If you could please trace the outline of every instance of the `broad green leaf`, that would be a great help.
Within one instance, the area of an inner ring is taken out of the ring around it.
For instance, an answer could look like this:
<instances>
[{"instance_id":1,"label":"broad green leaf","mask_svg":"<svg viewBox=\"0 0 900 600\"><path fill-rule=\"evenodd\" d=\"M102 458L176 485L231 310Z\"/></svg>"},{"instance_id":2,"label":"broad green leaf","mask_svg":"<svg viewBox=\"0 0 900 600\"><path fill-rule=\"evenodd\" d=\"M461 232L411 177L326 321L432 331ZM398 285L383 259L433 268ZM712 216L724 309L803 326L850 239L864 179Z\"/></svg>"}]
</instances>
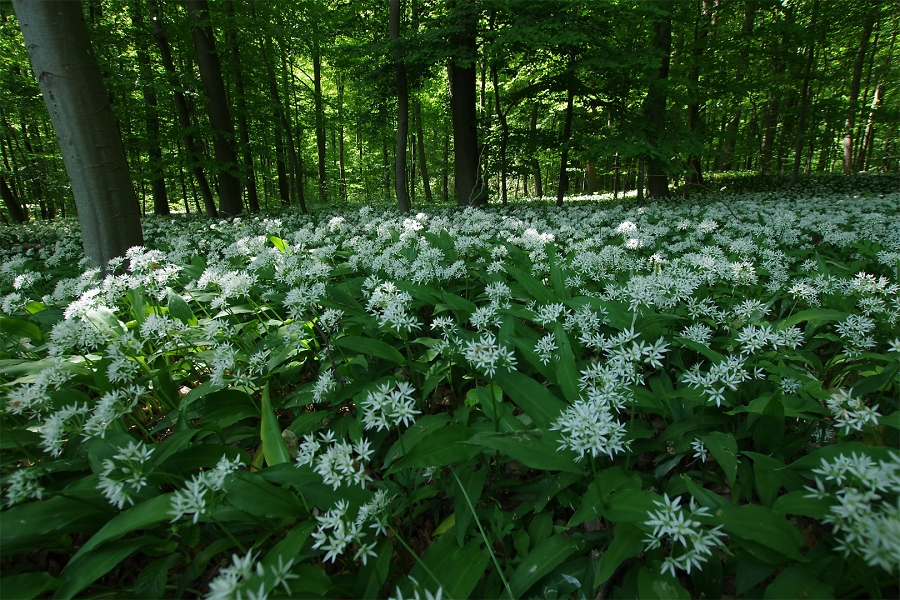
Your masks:
<instances>
[{"instance_id":1,"label":"broad green leaf","mask_svg":"<svg viewBox=\"0 0 900 600\"><path fill-rule=\"evenodd\" d=\"M387 468L392 464L394 460L400 459L405 453L411 453L418 443L433 432L443 428L446 424L450 422L450 416L445 413L440 413L435 415L423 415L411 426L405 431L401 437L402 442L399 440L392 445L385 457L383 467Z\"/></svg>"},{"instance_id":2,"label":"broad green leaf","mask_svg":"<svg viewBox=\"0 0 900 600\"><path fill-rule=\"evenodd\" d=\"M561 534L556 534L538 544L522 561L509 579L509 583L513 597L518 598L522 596L536 583L580 548L580 540L578 535L568 536Z\"/></svg>"},{"instance_id":3,"label":"broad green leaf","mask_svg":"<svg viewBox=\"0 0 900 600\"><path fill-rule=\"evenodd\" d=\"M863 397L872 394L885 386L892 381L900 368L900 361L895 361L885 366L879 373L863 378L855 383L852 389L854 396L859 397Z\"/></svg>"},{"instance_id":4,"label":"broad green leaf","mask_svg":"<svg viewBox=\"0 0 900 600\"><path fill-rule=\"evenodd\" d=\"M303 505L295 493L283 488L274 486L257 474L245 471L239 471L233 475L231 479L225 486L226 498L231 505L249 514L269 518L295 518L308 514Z\"/></svg>"},{"instance_id":5,"label":"broad green leaf","mask_svg":"<svg viewBox=\"0 0 900 600\"><path fill-rule=\"evenodd\" d=\"M365 600L373 600L384 596L379 595L389 575L390 563L393 550L391 543L388 539L383 539L378 542L375 549L376 556L368 560L365 565L361 566L355 582L353 597Z\"/></svg>"},{"instance_id":6,"label":"broad green leaf","mask_svg":"<svg viewBox=\"0 0 900 600\"><path fill-rule=\"evenodd\" d=\"M57 537L70 530L70 525L84 519L98 519L107 518L114 513L108 505L91 507L88 503L61 496L55 496L46 500L15 506L3 512L0 530L0 545L5 553L15 548L28 547L32 542L48 536Z\"/></svg>"},{"instance_id":7,"label":"broad green leaf","mask_svg":"<svg viewBox=\"0 0 900 600\"><path fill-rule=\"evenodd\" d=\"M271 402L269 390L269 382L267 381L264 387L262 397L262 416L260 428L260 432L262 443L262 448L267 464L271 466L290 461L290 454L283 437L281 428Z\"/></svg>"},{"instance_id":8,"label":"broad green leaf","mask_svg":"<svg viewBox=\"0 0 900 600\"><path fill-rule=\"evenodd\" d=\"M498 450L503 454L521 463L527 467L534 469L553 471L566 471L576 473L583 473L585 468L574 461L574 454L570 452L561 452L556 438L551 432L543 430L523 430L506 433L481 432L469 439L467 443L474 444Z\"/></svg>"},{"instance_id":9,"label":"broad green leaf","mask_svg":"<svg viewBox=\"0 0 900 600\"><path fill-rule=\"evenodd\" d=\"M841 455L849 457L853 454L869 455L874 461L891 461L891 452L897 451L883 446L879 447L867 446L861 442L851 441L838 444L828 444L793 462L788 465L791 469L809 471L821 467L823 459L831 462Z\"/></svg>"},{"instance_id":10,"label":"broad green leaf","mask_svg":"<svg viewBox=\"0 0 900 600\"><path fill-rule=\"evenodd\" d=\"M473 516L470 506L476 506L482 494L484 485L488 472L487 468L476 469L471 463L468 468L455 469L462 474L453 480L454 515L457 515L455 527L457 543L462 546Z\"/></svg>"},{"instance_id":11,"label":"broad green leaf","mask_svg":"<svg viewBox=\"0 0 900 600\"><path fill-rule=\"evenodd\" d=\"M490 388L478 386L469 392L473 392L477 402L481 407L483 413L493 422L497 423L501 432L505 433L524 429L525 425L513 415L513 405L503 402L503 395L501 387L492 383Z\"/></svg>"},{"instance_id":12,"label":"broad green leaf","mask_svg":"<svg viewBox=\"0 0 900 600\"><path fill-rule=\"evenodd\" d=\"M707 448L722 468L729 481L733 483L736 481L738 459L737 456L738 451L736 441L733 435L720 432L714 432L700 437Z\"/></svg>"},{"instance_id":13,"label":"broad green leaf","mask_svg":"<svg viewBox=\"0 0 900 600\"><path fill-rule=\"evenodd\" d=\"M17 336L21 338L28 338L40 343L42 336L39 327L33 323L22 319L7 317L0 317L0 333L5 336Z\"/></svg>"},{"instance_id":14,"label":"broad green leaf","mask_svg":"<svg viewBox=\"0 0 900 600\"><path fill-rule=\"evenodd\" d=\"M470 540L465 546L460 547L453 536L444 535L431 544L418 560L416 566L410 571L410 576L418 581L424 589L433 590L440 584L444 590L444 596L450 598L468 598L483 575L490 559L489 554L481 539ZM420 563L424 563L440 581L434 582Z\"/></svg>"},{"instance_id":15,"label":"broad green leaf","mask_svg":"<svg viewBox=\"0 0 900 600\"><path fill-rule=\"evenodd\" d=\"M124 559L142 547L158 542L159 538L151 536L141 536L136 538L114 540L109 542L89 553L81 556L77 561L73 560L68 563L61 574L63 582L54 597L63 600L69 600L115 567Z\"/></svg>"},{"instance_id":16,"label":"broad green leaf","mask_svg":"<svg viewBox=\"0 0 900 600\"><path fill-rule=\"evenodd\" d=\"M458 295L447 292L443 292L441 296L444 305L447 305L444 309L448 308L454 311L461 320L467 320L476 309L476 305L470 301ZM438 312L437 308L441 305L437 305L435 312Z\"/></svg>"},{"instance_id":17,"label":"broad green leaf","mask_svg":"<svg viewBox=\"0 0 900 600\"><path fill-rule=\"evenodd\" d=\"M701 344L693 340L679 336L674 336L673 339L679 344L698 352L715 364L724 360L724 356L721 354L709 348L707 345Z\"/></svg>"},{"instance_id":18,"label":"broad green leaf","mask_svg":"<svg viewBox=\"0 0 900 600\"><path fill-rule=\"evenodd\" d=\"M286 252L288 247L284 240L274 235L271 235L267 237L273 244L275 248L279 250L279 252L284 253Z\"/></svg>"},{"instance_id":19,"label":"broad green leaf","mask_svg":"<svg viewBox=\"0 0 900 600\"><path fill-rule=\"evenodd\" d=\"M764 596L766 600L777 600L790 598L803 599L826 599L835 598L833 586L822 582L811 568L802 564L795 564L782 571L766 588Z\"/></svg>"},{"instance_id":20,"label":"broad green leaf","mask_svg":"<svg viewBox=\"0 0 900 600\"><path fill-rule=\"evenodd\" d=\"M540 303L552 303L560 300L554 295L553 291L529 273L518 267L512 264L505 264L506 270L525 290L532 298Z\"/></svg>"},{"instance_id":21,"label":"broad green leaf","mask_svg":"<svg viewBox=\"0 0 900 600\"><path fill-rule=\"evenodd\" d=\"M357 353L379 358L399 364L404 364L405 360L402 354L392 346L380 340L357 336L346 336L341 338L336 339L333 343L338 346Z\"/></svg>"},{"instance_id":22,"label":"broad green leaf","mask_svg":"<svg viewBox=\"0 0 900 600\"><path fill-rule=\"evenodd\" d=\"M7 576L0 578L0 588L3 598L13 599L30 600L48 591L56 589L61 583L61 579L52 576L49 572L30 572Z\"/></svg>"},{"instance_id":23,"label":"broad green leaf","mask_svg":"<svg viewBox=\"0 0 900 600\"><path fill-rule=\"evenodd\" d=\"M784 513L778 512L760 505L751 504L739 506L729 504L720 508L716 513L720 516L724 531L733 537L752 541L777 552L793 560L802 561L803 557L799 550L803 543L803 537L799 530L787 520Z\"/></svg>"},{"instance_id":24,"label":"broad green leaf","mask_svg":"<svg viewBox=\"0 0 900 600\"><path fill-rule=\"evenodd\" d=\"M824 518L830 514L830 507L834 503L826 499L816 498L810 498L808 490L790 492L777 498L772 506L772 510L792 515L806 516L819 520Z\"/></svg>"},{"instance_id":25,"label":"broad green leaf","mask_svg":"<svg viewBox=\"0 0 900 600\"><path fill-rule=\"evenodd\" d=\"M639 596L641 599L664 600L689 600L692 596L681 585L677 579L668 574L663 574L648 567L641 567L638 577L638 586Z\"/></svg>"},{"instance_id":26,"label":"broad green leaf","mask_svg":"<svg viewBox=\"0 0 900 600\"><path fill-rule=\"evenodd\" d=\"M251 417L260 418L260 411L253 399L244 391L231 388L213 392L202 397L191 403L185 411L185 417L189 419L202 418L205 424L216 423L222 427L227 427L243 419Z\"/></svg>"},{"instance_id":27,"label":"broad green leaf","mask_svg":"<svg viewBox=\"0 0 900 600\"><path fill-rule=\"evenodd\" d=\"M444 466L469 459L481 451L479 447L460 443L468 440L476 433L472 429L456 425L452 425L432 431L420 442L415 446L415 451L395 462L386 473L388 475L401 469L410 467L423 468Z\"/></svg>"},{"instance_id":28,"label":"broad green leaf","mask_svg":"<svg viewBox=\"0 0 900 600\"><path fill-rule=\"evenodd\" d=\"M183 297L170 288L167 288L167 299L169 314L173 317L189 325L196 322L196 318L192 310Z\"/></svg>"},{"instance_id":29,"label":"broad green leaf","mask_svg":"<svg viewBox=\"0 0 900 600\"><path fill-rule=\"evenodd\" d=\"M601 553L600 560L595 563L595 571L594 582L601 584L610 579L622 563L629 559L639 555L644 550L644 539L646 535L642 530L630 523L619 523L615 528L613 539L608 548Z\"/></svg>"},{"instance_id":30,"label":"broad green leaf","mask_svg":"<svg viewBox=\"0 0 900 600\"><path fill-rule=\"evenodd\" d=\"M579 386L579 380L580 374L576 367L575 356L567 334L563 325L557 322L554 327L554 335L558 348L556 352L557 359L556 374L557 382L567 400L574 402L581 397L581 392Z\"/></svg>"},{"instance_id":31,"label":"broad green leaf","mask_svg":"<svg viewBox=\"0 0 900 600\"><path fill-rule=\"evenodd\" d=\"M153 527L159 524L170 520L172 516L169 512L171 508L171 499L174 493L167 493L142 502L117 515L87 541L71 559L73 561L77 560L97 547L107 541L124 537L128 533Z\"/></svg>"},{"instance_id":32,"label":"broad green leaf","mask_svg":"<svg viewBox=\"0 0 900 600\"><path fill-rule=\"evenodd\" d=\"M153 600L164 597L165 587L168 581L169 570L179 558L179 554L171 554L171 555L158 559L141 569L134 583L133 590L135 597L139 599Z\"/></svg>"},{"instance_id":33,"label":"broad green leaf","mask_svg":"<svg viewBox=\"0 0 900 600\"><path fill-rule=\"evenodd\" d=\"M626 488L612 493L604 504L603 512L601 516L616 523L622 523L643 524L647 519L647 515L649 511L658 509L654 502L661 500L661 496L647 490L633 489Z\"/></svg>"},{"instance_id":34,"label":"broad green leaf","mask_svg":"<svg viewBox=\"0 0 900 600\"><path fill-rule=\"evenodd\" d=\"M788 328L803 322L812 321L827 322L836 321L840 321L846 318L849 313L836 310L817 308L813 309L804 310L783 319L774 324L774 328L778 330Z\"/></svg>"},{"instance_id":35,"label":"broad green leaf","mask_svg":"<svg viewBox=\"0 0 900 600\"><path fill-rule=\"evenodd\" d=\"M612 467L603 470L592 481L583 495L580 505L568 522L567 527L573 527L588 521L598 521L604 514L604 506L611 494L623 489L639 490L641 485L640 479L635 475L629 475L620 467Z\"/></svg>"},{"instance_id":36,"label":"broad green leaf","mask_svg":"<svg viewBox=\"0 0 900 600\"><path fill-rule=\"evenodd\" d=\"M517 371L508 371L501 373L497 373L494 379L513 402L523 409L537 427L545 429L549 428L566 407L566 403L557 397L545 387L530 377Z\"/></svg>"}]
</instances>

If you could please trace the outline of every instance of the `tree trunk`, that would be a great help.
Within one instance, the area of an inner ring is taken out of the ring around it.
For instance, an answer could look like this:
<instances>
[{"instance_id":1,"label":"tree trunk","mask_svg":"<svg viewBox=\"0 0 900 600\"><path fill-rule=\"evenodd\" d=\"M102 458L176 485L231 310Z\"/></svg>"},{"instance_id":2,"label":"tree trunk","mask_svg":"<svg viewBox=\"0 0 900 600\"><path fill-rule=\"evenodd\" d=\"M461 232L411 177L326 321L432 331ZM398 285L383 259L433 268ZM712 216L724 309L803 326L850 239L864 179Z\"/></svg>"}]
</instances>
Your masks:
<instances>
[{"instance_id":1,"label":"tree trunk","mask_svg":"<svg viewBox=\"0 0 900 600\"><path fill-rule=\"evenodd\" d=\"M295 137L292 124L293 120L291 113L284 108L284 104L279 101L279 108L286 137L286 146L290 169L292 185L298 202L303 213L307 213L307 209L303 189L302 157L300 157L296 149ZM282 71L284 79L284 91L285 103L289 108L292 104L296 105L294 98L295 89L293 85L293 72L288 67L286 56L291 52L289 46L286 52L283 47L281 55ZM296 139L300 139L299 130Z\"/></svg>"},{"instance_id":2,"label":"tree trunk","mask_svg":"<svg viewBox=\"0 0 900 600\"><path fill-rule=\"evenodd\" d=\"M563 206L563 198L569 187L568 163L569 147L571 136L574 103L574 85L575 81L574 62L574 57L570 54L569 61L570 79L568 84L566 109L562 137L560 141L562 149L561 156L559 182L557 193L556 205L559 207Z\"/></svg>"},{"instance_id":3,"label":"tree trunk","mask_svg":"<svg viewBox=\"0 0 900 600\"><path fill-rule=\"evenodd\" d=\"M508 174L507 155L507 150L509 135L509 127L507 117L501 106L501 101L498 69L495 63L491 68L492 82L494 91L496 115L500 124L501 132L499 146L501 201L505 206L508 200L507 181Z\"/></svg>"},{"instance_id":4,"label":"tree trunk","mask_svg":"<svg viewBox=\"0 0 900 600\"><path fill-rule=\"evenodd\" d=\"M154 34L159 49L164 68L168 74L174 89L174 101L178 115L179 123L185 139L185 149L191 165L191 169L203 199L206 214L214 218L219 215L214 201L208 181L200 164L201 158L203 153L195 137L190 132L192 128L190 113L186 99L177 82L177 76L163 21L155 0L147 0Z\"/></svg>"},{"instance_id":5,"label":"tree trunk","mask_svg":"<svg viewBox=\"0 0 900 600\"><path fill-rule=\"evenodd\" d=\"M691 53L692 63L689 75L690 85L688 91L690 100L687 107L688 117L688 127L694 136L698 136L702 125L700 116L701 106L699 94L700 65L704 63L704 53L706 49L709 30L715 19L707 0L702 0L700 13L695 23L694 36L694 45ZM699 155L691 154L688 158L689 172L687 181L689 185L684 188L687 195L690 185L702 185L703 181L701 161Z\"/></svg>"},{"instance_id":6,"label":"tree trunk","mask_svg":"<svg viewBox=\"0 0 900 600\"><path fill-rule=\"evenodd\" d=\"M232 61L232 75L235 87L235 95L237 107L237 121L244 172L243 176L247 194L248 206L253 213L260 211L252 154L249 139L249 130L247 118L246 95L239 44L237 37L237 26L234 22L234 0L227 0L224 5L229 19L229 27L226 33L226 40L231 49Z\"/></svg>"},{"instance_id":7,"label":"tree trunk","mask_svg":"<svg viewBox=\"0 0 900 600\"><path fill-rule=\"evenodd\" d=\"M450 99L453 128L455 183L458 206L470 206L483 204L486 200L485 193L479 171L479 150L477 128L477 72L476 68L478 53L476 36L478 16L475 4L465 0L451 0L450 11L462 24L460 31L451 36L451 46L453 55L450 61Z\"/></svg>"},{"instance_id":8,"label":"tree trunk","mask_svg":"<svg viewBox=\"0 0 900 600\"><path fill-rule=\"evenodd\" d=\"M321 54L318 39L314 37L313 50L314 84L314 95L316 122L316 132L318 163L319 197L320 201L328 202L326 162L326 142L325 121L321 83Z\"/></svg>"},{"instance_id":9,"label":"tree trunk","mask_svg":"<svg viewBox=\"0 0 900 600\"><path fill-rule=\"evenodd\" d=\"M433 198L426 159L421 112L421 105L417 100L414 104L414 112L416 127L416 132L419 161L425 196L425 200L428 204L433 202Z\"/></svg>"},{"instance_id":10,"label":"tree trunk","mask_svg":"<svg viewBox=\"0 0 900 600\"><path fill-rule=\"evenodd\" d=\"M859 109L858 104L862 73L869 42L877 15L873 12L864 21L862 34L853 68L850 86L849 99L844 128L842 172L848 174L854 173L853 148L853 133L856 116Z\"/></svg>"},{"instance_id":11,"label":"tree trunk","mask_svg":"<svg viewBox=\"0 0 900 600\"><path fill-rule=\"evenodd\" d=\"M400 0L390 0L389 29L389 36L394 44L391 54L395 67L395 82L397 93L397 135L394 160L394 188L399 210L404 213L409 211L410 205L408 194L407 170L406 165L407 141L409 133L409 97L407 83L406 68L401 55L397 47L400 39Z\"/></svg>"},{"instance_id":12,"label":"tree trunk","mask_svg":"<svg viewBox=\"0 0 900 600\"><path fill-rule=\"evenodd\" d=\"M345 148L344 131L343 108L344 85L342 80L338 86L338 112L337 116L338 124L338 143L339 165L339 187L340 199L345 202L348 200L345 164Z\"/></svg>"},{"instance_id":13,"label":"tree trunk","mask_svg":"<svg viewBox=\"0 0 900 600\"><path fill-rule=\"evenodd\" d=\"M78 211L85 254L92 266L104 269L112 258L124 256L129 247L143 245L139 205L133 189L124 148L97 62L92 50L81 3L40 0L16 0L13 5L20 25L33 69L38 80L58 141Z\"/></svg>"},{"instance_id":14,"label":"tree trunk","mask_svg":"<svg viewBox=\"0 0 900 600\"><path fill-rule=\"evenodd\" d=\"M671 17L667 16L654 24L655 40L654 47L660 56L661 61L656 80L652 82L645 100L644 113L647 124L650 130L651 139L657 141L664 133L666 119L665 110L667 98L666 86L670 67L672 34L671 29ZM654 198L668 198L669 194L667 175L665 171L665 163L658 157L654 156L647 159L647 186L650 196Z\"/></svg>"},{"instance_id":15,"label":"tree trunk","mask_svg":"<svg viewBox=\"0 0 900 600\"><path fill-rule=\"evenodd\" d=\"M819 4L819 0L814 0L808 30L810 42L807 48L806 62L804 68L803 81L801 90L798 127L791 178L787 189L791 189L798 179L803 147L806 140L806 123L810 98L809 85L815 54L815 39L816 23Z\"/></svg>"},{"instance_id":16,"label":"tree trunk","mask_svg":"<svg viewBox=\"0 0 900 600\"><path fill-rule=\"evenodd\" d=\"M531 109L531 114L529 130L529 134L530 138L529 147L531 155L531 168L534 179L534 189L536 197L543 198L543 190L542 175L539 162L536 155L537 118L538 116L538 106L537 102L532 102Z\"/></svg>"},{"instance_id":17,"label":"tree trunk","mask_svg":"<svg viewBox=\"0 0 900 600\"><path fill-rule=\"evenodd\" d=\"M21 205L10 188L4 176L0 173L0 195L6 208L10 215L10 217L14 223L24 223L28 221L27 216Z\"/></svg>"},{"instance_id":18,"label":"tree trunk","mask_svg":"<svg viewBox=\"0 0 900 600\"><path fill-rule=\"evenodd\" d=\"M209 19L208 0L185 0L186 9L192 24L192 37L202 84L208 100L207 112L213 132L213 143L218 173L219 212L226 216L233 216L242 212L242 204L240 183L232 172L238 162L234 146L234 129L228 104L218 56L215 46L215 40Z\"/></svg>"},{"instance_id":19,"label":"tree trunk","mask_svg":"<svg viewBox=\"0 0 900 600\"><path fill-rule=\"evenodd\" d=\"M140 5L135 0L130 3L132 25L136 32L137 40L135 47L141 79L140 83L142 95L145 105L145 119L147 134L149 165L153 175L151 182L151 188L154 204L154 214L161 215L170 215L170 210L165 182L162 170L162 156L159 118L157 111L158 104L156 95L152 87L152 77L150 69L150 59L142 40L144 33L144 23Z\"/></svg>"}]
</instances>

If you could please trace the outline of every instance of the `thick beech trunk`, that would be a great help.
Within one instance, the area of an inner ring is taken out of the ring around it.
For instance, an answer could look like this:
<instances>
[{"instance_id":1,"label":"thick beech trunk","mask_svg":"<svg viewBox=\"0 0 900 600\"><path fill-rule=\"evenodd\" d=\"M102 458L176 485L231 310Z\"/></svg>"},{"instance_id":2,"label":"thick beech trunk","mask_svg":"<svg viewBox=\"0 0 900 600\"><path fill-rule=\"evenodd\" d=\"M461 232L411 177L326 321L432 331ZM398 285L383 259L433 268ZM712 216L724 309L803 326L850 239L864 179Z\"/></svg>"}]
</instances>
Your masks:
<instances>
[{"instance_id":1,"label":"thick beech trunk","mask_svg":"<svg viewBox=\"0 0 900 600\"><path fill-rule=\"evenodd\" d=\"M27 222L28 218L21 205L9 186L4 176L0 173L0 195L6 208L9 213L10 217L14 223L23 223Z\"/></svg>"},{"instance_id":2,"label":"thick beech trunk","mask_svg":"<svg viewBox=\"0 0 900 600\"><path fill-rule=\"evenodd\" d=\"M207 97L207 112L213 132L213 143L218 173L219 210L225 216L238 215L242 210L242 204L240 182L232 172L239 162L234 148L235 133L228 104L218 56L215 45L215 40L209 20L208 0L185 0L186 9L192 24L192 37L202 84Z\"/></svg>"},{"instance_id":3,"label":"thick beech trunk","mask_svg":"<svg viewBox=\"0 0 900 600\"><path fill-rule=\"evenodd\" d=\"M92 50L81 3L40 0L16 0L13 5L21 28L31 63L54 127L78 211L85 254L93 266L104 268L112 258L124 256L129 247L143 245L139 205L133 189L124 148L97 62Z\"/></svg>"}]
</instances>

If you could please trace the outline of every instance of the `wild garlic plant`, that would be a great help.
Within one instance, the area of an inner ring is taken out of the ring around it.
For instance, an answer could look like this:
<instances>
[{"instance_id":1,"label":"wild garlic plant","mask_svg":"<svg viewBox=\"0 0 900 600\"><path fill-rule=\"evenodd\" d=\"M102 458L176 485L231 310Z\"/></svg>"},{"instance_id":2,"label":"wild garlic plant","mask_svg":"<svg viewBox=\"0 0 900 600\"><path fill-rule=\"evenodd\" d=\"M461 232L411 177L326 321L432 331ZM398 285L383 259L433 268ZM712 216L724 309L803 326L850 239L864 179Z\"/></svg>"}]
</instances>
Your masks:
<instances>
[{"instance_id":1,"label":"wild garlic plant","mask_svg":"<svg viewBox=\"0 0 900 600\"><path fill-rule=\"evenodd\" d=\"M105 273L85 267L74 221L53 229L29 226L34 244L0 244L0 395L3 590L18 597L89 594L231 597L478 597L703 595L896 595L898 510L896 448L900 442L900 252L898 194L860 196L822 190L806 195L759 192L644 205L573 197L562 210L532 201L482 209L436 208L404 216L389 208L335 206L307 215L285 212L212 221L194 216L144 219L146 247L132 249ZM62 571L44 570L35 552L52 553ZM116 580L117 566L127 563L136 580Z\"/></svg>"}]
</instances>

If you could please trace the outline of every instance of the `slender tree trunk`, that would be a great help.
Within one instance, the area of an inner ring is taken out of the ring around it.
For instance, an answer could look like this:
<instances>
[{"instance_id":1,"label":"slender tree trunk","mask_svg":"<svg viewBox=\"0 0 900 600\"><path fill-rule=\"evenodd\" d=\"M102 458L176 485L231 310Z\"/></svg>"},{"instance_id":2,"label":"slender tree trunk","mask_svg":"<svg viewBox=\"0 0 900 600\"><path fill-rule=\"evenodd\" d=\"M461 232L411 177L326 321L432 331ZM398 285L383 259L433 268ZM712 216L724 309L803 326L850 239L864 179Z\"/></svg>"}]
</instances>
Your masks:
<instances>
[{"instance_id":1,"label":"slender tree trunk","mask_svg":"<svg viewBox=\"0 0 900 600\"><path fill-rule=\"evenodd\" d=\"M190 132L192 128L189 108L184 94L180 89L169 43L166 34L162 16L159 12L156 0L146 0L150 11L152 26L164 67L174 88L174 100L180 126L184 136L186 153L191 165L191 169L204 202L205 211L208 216L215 218L218 214L208 181L200 164L201 158L203 153L195 137Z\"/></svg>"},{"instance_id":2,"label":"slender tree trunk","mask_svg":"<svg viewBox=\"0 0 900 600\"><path fill-rule=\"evenodd\" d=\"M7 183L6 178L0 173L0 195L6 208L10 215L10 219L15 223L24 223L28 221L28 217Z\"/></svg>"},{"instance_id":3,"label":"slender tree trunk","mask_svg":"<svg viewBox=\"0 0 900 600\"><path fill-rule=\"evenodd\" d=\"M442 181L442 194L444 203L449 201L449 166L450 144L450 135L445 133L444 138Z\"/></svg>"},{"instance_id":4,"label":"slender tree trunk","mask_svg":"<svg viewBox=\"0 0 900 600\"><path fill-rule=\"evenodd\" d=\"M564 195L568 192L569 184L568 164L569 146L572 130L572 123L574 108L574 92L575 74L574 67L575 65L574 56L569 55L569 76L570 78L567 93L567 102L561 144L562 149L561 156L559 182L557 193L556 205L559 207L563 206L563 201Z\"/></svg>"},{"instance_id":5,"label":"slender tree trunk","mask_svg":"<svg viewBox=\"0 0 900 600\"><path fill-rule=\"evenodd\" d=\"M732 118L728 122L719 159L719 163L723 171L731 171L734 167L734 160L735 148L741 121L740 103L733 110ZM747 41L753 32L755 17L758 7L756 0L745 0L745 7L741 29L741 39ZM743 80L744 74L742 69L738 69L734 76L735 83L740 84Z\"/></svg>"},{"instance_id":6,"label":"slender tree trunk","mask_svg":"<svg viewBox=\"0 0 900 600\"><path fill-rule=\"evenodd\" d=\"M788 185L788 189L792 188L798 179L803 147L806 140L806 123L809 104L809 85L815 54L815 37L819 0L814 0L808 30L810 42L807 48L800 99L799 118L797 137L795 146L794 159L791 178Z\"/></svg>"},{"instance_id":7,"label":"slender tree trunk","mask_svg":"<svg viewBox=\"0 0 900 600\"><path fill-rule=\"evenodd\" d=\"M234 21L234 0L227 0L225 6L230 24L226 34L226 38L232 54L232 75L234 80L237 109L237 121L244 173L243 177L247 193L248 206L253 213L260 210L253 159L249 139L249 130L247 118L246 96L243 72L243 66L237 34L237 26Z\"/></svg>"},{"instance_id":8,"label":"slender tree trunk","mask_svg":"<svg viewBox=\"0 0 900 600\"><path fill-rule=\"evenodd\" d=\"M417 100L414 104L414 111L418 152L420 168L423 184L425 199L426 203L432 203L433 199L426 157L421 112L421 104Z\"/></svg>"},{"instance_id":9,"label":"slender tree trunk","mask_svg":"<svg viewBox=\"0 0 900 600\"><path fill-rule=\"evenodd\" d=\"M344 85L342 80L338 86L338 112L337 116L338 124L338 142L339 164L339 187L340 199L345 202L348 200L347 186L345 164L345 150L343 110Z\"/></svg>"},{"instance_id":10,"label":"slender tree trunk","mask_svg":"<svg viewBox=\"0 0 900 600\"><path fill-rule=\"evenodd\" d=\"M85 254L93 266L104 269L112 258L124 256L129 247L143 245L139 206L133 189L124 148L97 62L90 43L89 34L80 3L39 0L17 0L13 4L34 72L39 83L58 141L78 211Z\"/></svg>"},{"instance_id":11,"label":"slender tree trunk","mask_svg":"<svg viewBox=\"0 0 900 600\"><path fill-rule=\"evenodd\" d=\"M318 38L314 36L313 41L314 92L314 96L316 120L316 132L318 160L319 200L327 203L328 197L326 163L326 143L325 120L321 82L321 53Z\"/></svg>"},{"instance_id":12,"label":"slender tree trunk","mask_svg":"<svg viewBox=\"0 0 900 600\"><path fill-rule=\"evenodd\" d=\"M892 32L887 55L879 70L878 81L870 110L860 151L860 159L861 167L864 171L868 171L870 164L871 156L874 143L874 123L876 115L884 100L885 90L884 80L886 76L890 71L897 31L897 23L895 22L892 28Z\"/></svg>"},{"instance_id":13,"label":"slender tree trunk","mask_svg":"<svg viewBox=\"0 0 900 600\"><path fill-rule=\"evenodd\" d=\"M478 16L476 5L466 0L450 0L450 11L462 24L458 32L452 36L451 43L453 55L450 61L450 98L453 129L455 178L457 201L458 206L479 205L487 201L479 170L479 149L477 129L477 72L476 68L478 53L476 36Z\"/></svg>"},{"instance_id":14,"label":"slender tree trunk","mask_svg":"<svg viewBox=\"0 0 900 600\"><path fill-rule=\"evenodd\" d=\"M153 176L151 180L151 188L154 204L154 213L158 215L169 215L170 211L165 181L162 170L162 156L159 117L157 111L158 101L152 86L152 77L150 71L150 60L142 39L144 35L144 23L140 5L136 0L132 0L130 4L131 19L132 25L136 32L137 41L135 45L141 81L140 83L142 95L145 105L145 117L149 163Z\"/></svg>"},{"instance_id":15,"label":"slender tree trunk","mask_svg":"<svg viewBox=\"0 0 900 600\"><path fill-rule=\"evenodd\" d=\"M858 103L862 73L869 42L877 15L873 11L864 21L861 39L858 48L851 79L848 105L843 134L843 152L842 171L845 175L854 173L853 148L853 133L856 116L859 111Z\"/></svg>"},{"instance_id":16,"label":"slender tree trunk","mask_svg":"<svg viewBox=\"0 0 900 600\"><path fill-rule=\"evenodd\" d=\"M185 6L192 25L192 37L202 84L208 100L207 112L213 132L213 145L216 158L219 201L219 212L226 216L235 216L243 210L240 183L232 172L238 162L234 146L234 128L228 104L213 32L209 20L208 0L185 0Z\"/></svg>"},{"instance_id":17,"label":"slender tree trunk","mask_svg":"<svg viewBox=\"0 0 900 600\"><path fill-rule=\"evenodd\" d=\"M665 127L666 117L665 110L667 98L667 93L666 89L670 65L672 36L671 27L671 16L666 16L654 24L655 40L654 47L660 56L661 61L656 80L652 82L645 101L644 110L645 119L650 130L652 139L656 140L662 136ZM648 191L652 198L664 198L669 197L668 181L664 163L658 157L651 157L647 162Z\"/></svg>"},{"instance_id":18,"label":"slender tree trunk","mask_svg":"<svg viewBox=\"0 0 900 600\"><path fill-rule=\"evenodd\" d=\"M293 119L289 109L285 109L283 104L279 102L279 108L285 133L287 153L291 175L290 181L295 192L295 196L303 213L307 213L303 185L302 158L297 151L297 145L294 138L300 139L300 135L295 136L292 125ZM288 68L287 58L290 48L286 50L282 48L281 56L282 72L284 79L284 90L285 104L289 107L296 104L294 100L293 71Z\"/></svg>"},{"instance_id":19,"label":"slender tree trunk","mask_svg":"<svg viewBox=\"0 0 900 600\"><path fill-rule=\"evenodd\" d=\"M508 172L507 150L509 135L509 127L506 114L502 109L501 102L499 78L498 70L496 64L492 64L491 69L492 82L494 91L495 105L496 114L500 125L501 133L499 146L501 201L505 206L507 203L507 182Z\"/></svg>"},{"instance_id":20,"label":"slender tree trunk","mask_svg":"<svg viewBox=\"0 0 900 600\"><path fill-rule=\"evenodd\" d=\"M543 198L543 186L541 169L536 154L537 121L538 113L538 106L537 102L532 102L531 109L531 114L529 130L529 134L530 138L529 147L531 154L531 168L534 179L534 187L535 195L539 198Z\"/></svg>"},{"instance_id":21,"label":"slender tree trunk","mask_svg":"<svg viewBox=\"0 0 900 600\"><path fill-rule=\"evenodd\" d=\"M394 44L391 54L395 67L395 82L397 93L397 134L394 161L394 188L399 210L404 213L409 211L410 207L408 188L406 163L407 141L409 134L409 98L407 84L406 68L397 45L400 39L401 4L399 0L390 0L389 31L389 36Z\"/></svg>"}]
</instances>

